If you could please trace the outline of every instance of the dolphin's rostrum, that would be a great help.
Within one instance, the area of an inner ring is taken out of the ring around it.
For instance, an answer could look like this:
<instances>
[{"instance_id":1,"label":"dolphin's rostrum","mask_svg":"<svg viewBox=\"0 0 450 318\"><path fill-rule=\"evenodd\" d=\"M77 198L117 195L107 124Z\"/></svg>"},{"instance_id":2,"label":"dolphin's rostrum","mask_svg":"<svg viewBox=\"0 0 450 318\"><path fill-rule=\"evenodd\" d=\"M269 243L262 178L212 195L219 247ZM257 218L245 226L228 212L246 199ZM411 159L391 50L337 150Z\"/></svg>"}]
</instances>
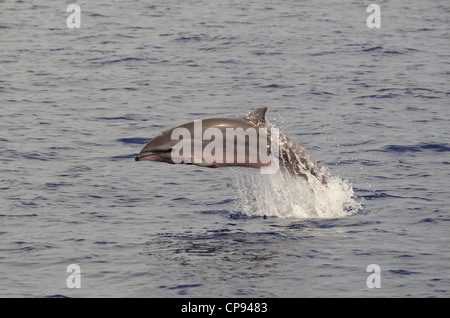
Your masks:
<instances>
[{"instance_id":1,"label":"dolphin's rostrum","mask_svg":"<svg viewBox=\"0 0 450 318\"><path fill-rule=\"evenodd\" d=\"M136 161L143 160L158 161L170 163L183 163L211 167L235 166L258 167L264 167L276 165L276 167L293 175L299 176L309 181L313 177L326 186L326 178L317 164L303 148L273 127L266 123L265 116L267 108L263 107L251 112L244 118L213 118L193 121L170 129L150 141L135 158Z\"/></svg>"}]
</instances>

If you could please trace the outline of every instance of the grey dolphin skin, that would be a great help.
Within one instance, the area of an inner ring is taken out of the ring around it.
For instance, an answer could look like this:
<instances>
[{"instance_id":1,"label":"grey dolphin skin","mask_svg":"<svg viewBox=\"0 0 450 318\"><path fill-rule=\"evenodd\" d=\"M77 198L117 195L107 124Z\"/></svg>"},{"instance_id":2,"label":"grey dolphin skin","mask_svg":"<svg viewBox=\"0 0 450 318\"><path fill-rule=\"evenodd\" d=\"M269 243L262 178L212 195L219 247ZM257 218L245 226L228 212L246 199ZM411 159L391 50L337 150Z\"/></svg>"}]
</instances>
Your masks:
<instances>
[{"instance_id":1,"label":"grey dolphin skin","mask_svg":"<svg viewBox=\"0 0 450 318\"><path fill-rule=\"evenodd\" d=\"M232 130L249 132L253 129L259 140L267 139L267 143L260 145L265 153L274 153L274 144L270 142L271 134L275 136L274 128L266 123L265 116L267 108L263 107L255 110L243 118L212 118L186 123L170 129L150 140L135 158L136 161L145 160L172 163L182 163L210 167L238 166L251 167L259 167L268 166L267 161L262 161L261 152L254 151L255 143L249 142L249 134L240 137L235 135L231 139L234 144L229 147L230 140L224 137ZM278 143L279 147L278 156L278 163L280 170L287 172L292 175L300 176L308 181L312 178L319 180L325 186L327 182L324 175L319 167L306 150L284 135L279 133ZM186 152L183 148L182 160L174 160L175 147L180 143L180 139L173 136L180 137L177 131L186 131L188 137L192 137L184 144L189 146ZM225 149L223 153L211 148L210 142ZM200 157L192 150L197 142L200 148ZM245 153L238 154L239 144L245 146ZM209 138L205 138L207 131L215 131L214 140L209 133ZM209 148L211 154L218 157L207 158L205 154ZM267 133L262 136L262 129L266 129ZM229 158L236 159L230 161Z\"/></svg>"}]
</instances>

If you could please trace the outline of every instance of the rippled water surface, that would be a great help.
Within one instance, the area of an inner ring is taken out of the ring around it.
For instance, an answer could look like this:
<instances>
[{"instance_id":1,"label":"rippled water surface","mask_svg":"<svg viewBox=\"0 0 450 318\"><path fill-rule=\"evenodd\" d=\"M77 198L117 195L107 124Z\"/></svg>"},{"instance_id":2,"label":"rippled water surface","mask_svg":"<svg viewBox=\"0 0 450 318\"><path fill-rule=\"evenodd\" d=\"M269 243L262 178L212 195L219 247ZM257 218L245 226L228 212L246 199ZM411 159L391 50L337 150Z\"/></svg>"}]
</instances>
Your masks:
<instances>
[{"instance_id":1,"label":"rippled water surface","mask_svg":"<svg viewBox=\"0 0 450 318\"><path fill-rule=\"evenodd\" d=\"M450 183L450 62L450 5L444 1L381 1L381 29L368 29L366 5L356 1L169 1L86 1L81 4L81 29L69 29L66 24L68 2L40 1L0 1L0 171L0 296L37 297L59 296L82 297L450 297L449 191ZM149 139L178 124L202 118L243 116L260 106L268 106L267 119L308 151L340 187L345 185L361 208L342 214L282 214L280 207L302 205L289 183L284 188L260 175L257 169L232 168L214 169L150 162L134 162L134 157ZM76 264L81 268L81 288L67 288L67 265ZM370 263L380 265L381 288L369 289L366 283Z\"/></svg>"}]
</instances>

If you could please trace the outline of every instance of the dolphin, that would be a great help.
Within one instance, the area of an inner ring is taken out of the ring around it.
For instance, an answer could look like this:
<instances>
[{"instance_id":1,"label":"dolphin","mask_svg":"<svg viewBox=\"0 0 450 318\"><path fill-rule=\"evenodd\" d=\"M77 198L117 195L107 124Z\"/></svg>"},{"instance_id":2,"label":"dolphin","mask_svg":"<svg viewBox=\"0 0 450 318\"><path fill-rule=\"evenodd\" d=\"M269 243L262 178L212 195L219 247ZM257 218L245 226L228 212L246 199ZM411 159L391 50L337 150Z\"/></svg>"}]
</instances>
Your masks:
<instances>
[{"instance_id":1,"label":"dolphin","mask_svg":"<svg viewBox=\"0 0 450 318\"><path fill-rule=\"evenodd\" d=\"M263 107L255 110L243 118L210 118L183 124L170 129L149 141L135 158L136 161L145 160L172 163L182 163L214 168L228 166L265 167L273 163L263 159L266 154L277 154L277 167L291 175L298 176L308 181L316 179L325 186L327 183L326 178L318 165L305 149L277 130L267 123L265 119L267 108ZM188 148L180 150L180 136L189 140L184 140L184 145ZM228 138L229 132L234 130L242 133ZM260 144L250 141L252 136L258 138ZM186 132L186 135L180 135L175 132ZM259 145L259 152L253 149ZM198 151L192 151L195 147ZM266 141L261 144L261 140Z\"/></svg>"}]
</instances>

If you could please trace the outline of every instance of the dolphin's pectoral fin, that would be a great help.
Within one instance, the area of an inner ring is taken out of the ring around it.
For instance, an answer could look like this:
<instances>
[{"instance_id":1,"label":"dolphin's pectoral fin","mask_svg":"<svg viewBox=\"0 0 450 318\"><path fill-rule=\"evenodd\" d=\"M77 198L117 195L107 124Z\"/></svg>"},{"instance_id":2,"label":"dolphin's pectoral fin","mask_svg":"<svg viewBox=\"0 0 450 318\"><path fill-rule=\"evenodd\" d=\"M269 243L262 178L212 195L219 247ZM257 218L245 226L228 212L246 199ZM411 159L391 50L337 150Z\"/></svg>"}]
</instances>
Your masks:
<instances>
[{"instance_id":1,"label":"dolphin's pectoral fin","mask_svg":"<svg viewBox=\"0 0 450 318\"><path fill-rule=\"evenodd\" d=\"M258 126L265 123L265 114L267 110L267 107L261 107L263 108L259 108L252 112L248 114L245 118L256 126Z\"/></svg>"}]
</instances>

